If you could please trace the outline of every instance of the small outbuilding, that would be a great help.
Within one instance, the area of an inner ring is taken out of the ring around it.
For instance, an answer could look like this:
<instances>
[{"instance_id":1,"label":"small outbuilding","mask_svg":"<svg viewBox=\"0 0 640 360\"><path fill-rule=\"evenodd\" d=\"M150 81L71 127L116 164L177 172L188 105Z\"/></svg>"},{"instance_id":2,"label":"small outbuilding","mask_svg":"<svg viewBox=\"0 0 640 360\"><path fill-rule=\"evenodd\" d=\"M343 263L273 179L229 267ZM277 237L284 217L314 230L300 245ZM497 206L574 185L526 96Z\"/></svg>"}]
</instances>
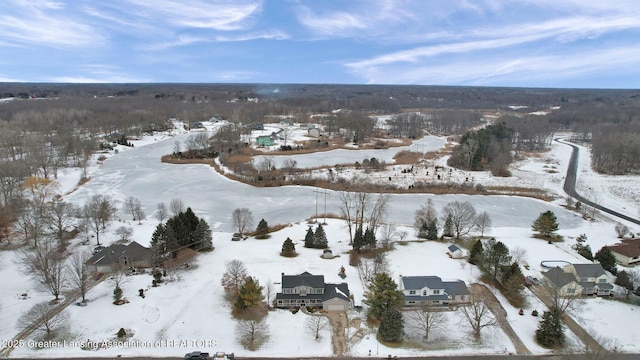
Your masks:
<instances>
[{"instance_id":1,"label":"small outbuilding","mask_svg":"<svg viewBox=\"0 0 640 360\"><path fill-rule=\"evenodd\" d=\"M448 247L448 253L447 253L450 257L455 259L459 259L464 257L464 253L462 249L460 249L457 245L453 244Z\"/></svg>"}]
</instances>

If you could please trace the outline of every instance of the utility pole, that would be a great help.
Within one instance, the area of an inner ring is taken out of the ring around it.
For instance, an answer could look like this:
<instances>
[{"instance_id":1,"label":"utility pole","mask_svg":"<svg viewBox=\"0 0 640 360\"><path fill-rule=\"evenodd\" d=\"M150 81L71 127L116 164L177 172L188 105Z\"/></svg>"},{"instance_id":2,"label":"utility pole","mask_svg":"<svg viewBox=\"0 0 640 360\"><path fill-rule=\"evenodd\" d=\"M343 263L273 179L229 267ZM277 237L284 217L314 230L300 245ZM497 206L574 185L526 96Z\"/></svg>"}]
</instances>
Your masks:
<instances>
[{"instance_id":1,"label":"utility pole","mask_svg":"<svg viewBox=\"0 0 640 360\"><path fill-rule=\"evenodd\" d=\"M318 196L320 193L324 194L324 220L323 224L326 225L326 217L327 211L326 207L327 203L327 199L328 191L324 190L314 190L314 192L316 195L316 220L317 222L318 214Z\"/></svg>"}]
</instances>

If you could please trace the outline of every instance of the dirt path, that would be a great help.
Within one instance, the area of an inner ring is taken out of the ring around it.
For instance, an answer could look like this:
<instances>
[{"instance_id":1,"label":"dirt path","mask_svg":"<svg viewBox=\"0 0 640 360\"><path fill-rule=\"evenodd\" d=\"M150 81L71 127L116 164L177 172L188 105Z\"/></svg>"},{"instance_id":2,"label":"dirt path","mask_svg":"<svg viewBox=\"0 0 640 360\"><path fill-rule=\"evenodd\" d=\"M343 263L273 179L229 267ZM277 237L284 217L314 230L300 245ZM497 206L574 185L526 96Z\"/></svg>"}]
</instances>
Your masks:
<instances>
[{"instance_id":1,"label":"dirt path","mask_svg":"<svg viewBox=\"0 0 640 360\"><path fill-rule=\"evenodd\" d=\"M347 344L347 338L345 332L347 328L348 324L348 320L346 312L328 312L327 316L329 319L331 325L332 335L332 345L334 356L348 356L349 350Z\"/></svg>"},{"instance_id":2,"label":"dirt path","mask_svg":"<svg viewBox=\"0 0 640 360\"><path fill-rule=\"evenodd\" d=\"M493 293L484 285L478 284L472 284L471 287L479 291L486 300L485 302L494 315L497 322L513 343L518 355L526 355L531 354L531 351L527 348L508 322L506 317L507 313Z\"/></svg>"}]
</instances>

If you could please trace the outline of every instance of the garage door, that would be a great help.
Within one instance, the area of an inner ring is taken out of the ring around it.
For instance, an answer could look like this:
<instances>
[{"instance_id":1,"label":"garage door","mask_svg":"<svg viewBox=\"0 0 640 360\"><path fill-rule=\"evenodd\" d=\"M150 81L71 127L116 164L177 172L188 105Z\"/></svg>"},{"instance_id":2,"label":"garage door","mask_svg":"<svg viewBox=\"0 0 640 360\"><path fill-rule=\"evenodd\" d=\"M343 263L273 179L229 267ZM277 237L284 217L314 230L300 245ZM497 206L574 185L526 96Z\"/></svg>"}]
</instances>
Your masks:
<instances>
[{"instance_id":1,"label":"garage door","mask_svg":"<svg viewBox=\"0 0 640 360\"><path fill-rule=\"evenodd\" d=\"M328 305L324 306L324 309L328 311L343 311L345 310L343 305L339 304L326 304Z\"/></svg>"}]
</instances>

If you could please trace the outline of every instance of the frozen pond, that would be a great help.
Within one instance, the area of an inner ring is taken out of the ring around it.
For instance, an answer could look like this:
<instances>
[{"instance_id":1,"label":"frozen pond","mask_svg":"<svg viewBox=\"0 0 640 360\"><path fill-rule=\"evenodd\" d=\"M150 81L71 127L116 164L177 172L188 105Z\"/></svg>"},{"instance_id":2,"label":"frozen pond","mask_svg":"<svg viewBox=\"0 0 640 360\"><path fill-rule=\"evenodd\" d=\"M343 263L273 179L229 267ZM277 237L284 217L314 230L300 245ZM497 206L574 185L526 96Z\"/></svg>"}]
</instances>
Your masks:
<instances>
[{"instance_id":1,"label":"frozen pond","mask_svg":"<svg viewBox=\"0 0 640 360\"><path fill-rule=\"evenodd\" d=\"M270 188L257 188L225 178L206 165L179 165L160 163L161 156L170 153L175 140L185 142L186 136L180 135L171 140L159 142L123 152L107 160L103 165L81 189L65 198L82 206L94 194L108 195L120 203L129 196L134 196L142 202L146 214L150 217L160 202L169 203L172 198L180 198L200 216L206 219L215 231L232 231L231 213L235 208L246 207L252 211L256 222L263 217L269 224L296 222L306 219L318 212L324 212L324 195L317 196L312 187L290 186ZM403 224L413 224L414 212L429 198L433 199L434 204L439 211L449 202L457 200L471 202L478 212L486 211L490 214L494 227L523 227L523 238L538 214L547 210L554 211L562 229L575 228L582 223L581 217L558 206L535 199L501 196L441 195L420 194L391 195L387 221ZM329 190L326 199L326 209L328 213L340 214L338 196Z\"/></svg>"},{"instance_id":2,"label":"frozen pond","mask_svg":"<svg viewBox=\"0 0 640 360\"><path fill-rule=\"evenodd\" d=\"M375 158L380 161L384 161L389 164L393 163L393 157L399 152L405 150L424 153L439 150L445 145L446 139L434 136L428 136L414 141L412 145L399 147L394 147L387 149L367 149L363 150L357 149L338 149L329 151L305 154L289 155L279 155L273 156L277 168L281 168L285 160L289 159L295 161L298 168L311 168L323 166L333 166L337 164L352 164L356 162L361 162L365 159ZM254 162L259 163L264 156L255 156Z\"/></svg>"}]
</instances>

